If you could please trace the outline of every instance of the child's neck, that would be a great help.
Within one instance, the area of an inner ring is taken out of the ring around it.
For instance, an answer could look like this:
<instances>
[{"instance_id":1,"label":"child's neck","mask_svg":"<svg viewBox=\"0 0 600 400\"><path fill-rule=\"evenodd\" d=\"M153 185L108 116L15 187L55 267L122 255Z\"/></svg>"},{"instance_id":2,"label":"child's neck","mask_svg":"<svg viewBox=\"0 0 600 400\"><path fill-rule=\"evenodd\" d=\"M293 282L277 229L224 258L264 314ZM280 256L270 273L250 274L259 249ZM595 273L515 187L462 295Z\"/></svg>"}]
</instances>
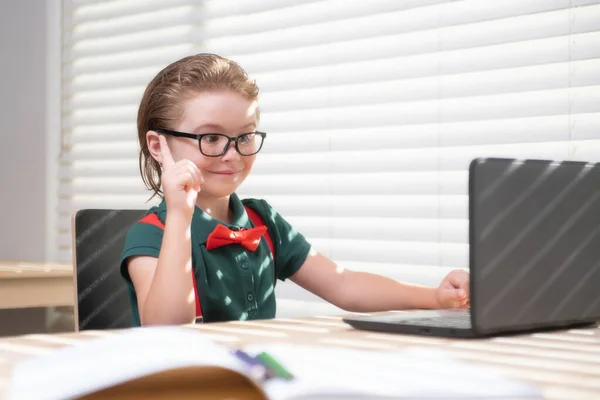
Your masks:
<instances>
[{"instance_id":1,"label":"child's neck","mask_svg":"<svg viewBox=\"0 0 600 400\"><path fill-rule=\"evenodd\" d=\"M201 198L200 195L197 199L196 204L202 210L213 218L222 222L231 223L232 216L229 205L230 198L228 196L221 198Z\"/></svg>"}]
</instances>

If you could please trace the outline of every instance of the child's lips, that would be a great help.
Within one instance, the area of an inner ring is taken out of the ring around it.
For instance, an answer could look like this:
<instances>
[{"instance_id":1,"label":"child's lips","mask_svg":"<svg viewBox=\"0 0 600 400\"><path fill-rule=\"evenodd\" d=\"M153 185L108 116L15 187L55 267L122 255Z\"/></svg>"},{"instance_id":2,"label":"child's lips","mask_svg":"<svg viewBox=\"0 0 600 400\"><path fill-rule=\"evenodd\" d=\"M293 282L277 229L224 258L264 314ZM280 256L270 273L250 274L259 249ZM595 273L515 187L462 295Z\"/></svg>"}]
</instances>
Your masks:
<instances>
[{"instance_id":1,"label":"child's lips","mask_svg":"<svg viewBox=\"0 0 600 400\"><path fill-rule=\"evenodd\" d=\"M222 171L208 171L211 173L219 175L233 175L237 173L236 171L230 170L226 170Z\"/></svg>"}]
</instances>

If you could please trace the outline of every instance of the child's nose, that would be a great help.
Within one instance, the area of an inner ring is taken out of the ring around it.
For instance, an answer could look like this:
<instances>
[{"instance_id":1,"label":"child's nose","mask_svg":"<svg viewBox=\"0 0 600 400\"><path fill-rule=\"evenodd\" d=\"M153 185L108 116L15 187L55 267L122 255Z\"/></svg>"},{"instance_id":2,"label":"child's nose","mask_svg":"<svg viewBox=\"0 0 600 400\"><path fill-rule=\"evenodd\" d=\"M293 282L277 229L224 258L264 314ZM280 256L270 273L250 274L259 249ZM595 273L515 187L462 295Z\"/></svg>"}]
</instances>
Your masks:
<instances>
[{"instance_id":1,"label":"child's nose","mask_svg":"<svg viewBox=\"0 0 600 400\"><path fill-rule=\"evenodd\" d=\"M242 157L241 156L236 149L234 144L232 141L229 146L222 158L223 161L234 160L240 157Z\"/></svg>"}]
</instances>

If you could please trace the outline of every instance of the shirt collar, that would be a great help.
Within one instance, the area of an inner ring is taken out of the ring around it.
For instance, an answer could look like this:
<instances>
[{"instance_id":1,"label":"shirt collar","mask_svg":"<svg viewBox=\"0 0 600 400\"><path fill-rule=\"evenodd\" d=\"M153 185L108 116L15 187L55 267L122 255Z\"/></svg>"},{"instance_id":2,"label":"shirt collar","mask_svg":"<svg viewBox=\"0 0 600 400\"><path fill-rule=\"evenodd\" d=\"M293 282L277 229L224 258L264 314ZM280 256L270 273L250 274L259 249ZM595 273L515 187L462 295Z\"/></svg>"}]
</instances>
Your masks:
<instances>
[{"instance_id":1,"label":"shirt collar","mask_svg":"<svg viewBox=\"0 0 600 400\"><path fill-rule=\"evenodd\" d=\"M220 224L225 226L230 229L235 230L242 228L248 229L253 228L243 205L236 193L230 194L229 207L232 212L232 220L231 225L215 219L196 206L194 212L192 219L192 234L194 237L194 241L198 243L205 243L209 234ZM159 206L159 216L161 213L166 221L166 203L164 199Z\"/></svg>"}]
</instances>

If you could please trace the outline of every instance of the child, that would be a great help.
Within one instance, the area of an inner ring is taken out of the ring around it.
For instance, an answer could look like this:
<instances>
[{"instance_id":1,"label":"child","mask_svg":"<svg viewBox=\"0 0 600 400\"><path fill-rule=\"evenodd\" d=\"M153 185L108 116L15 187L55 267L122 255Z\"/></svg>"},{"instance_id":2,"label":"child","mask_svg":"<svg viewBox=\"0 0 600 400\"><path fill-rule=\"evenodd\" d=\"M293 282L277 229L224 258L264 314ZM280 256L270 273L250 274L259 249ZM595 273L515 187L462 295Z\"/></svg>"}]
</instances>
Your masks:
<instances>
[{"instance_id":1,"label":"child","mask_svg":"<svg viewBox=\"0 0 600 400\"><path fill-rule=\"evenodd\" d=\"M140 171L146 186L164 199L157 207L152 207L144 218L129 230L122 256L121 272L128 283L135 325L174 324L190 323L201 318L205 321L217 321L274 318L276 309L274 289L276 279L292 281L344 310L366 312L418 308L469 307L468 273L461 270L451 271L437 289L405 284L378 275L344 270L314 250L302 235L298 232L264 200L252 199L240 200L235 192L249 174L267 135L256 130L259 122L258 88L237 63L215 55L200 54L184 58L166 67L148 85L140 104L137 123L140 146Z\"/></svg>"}]
</instances>

